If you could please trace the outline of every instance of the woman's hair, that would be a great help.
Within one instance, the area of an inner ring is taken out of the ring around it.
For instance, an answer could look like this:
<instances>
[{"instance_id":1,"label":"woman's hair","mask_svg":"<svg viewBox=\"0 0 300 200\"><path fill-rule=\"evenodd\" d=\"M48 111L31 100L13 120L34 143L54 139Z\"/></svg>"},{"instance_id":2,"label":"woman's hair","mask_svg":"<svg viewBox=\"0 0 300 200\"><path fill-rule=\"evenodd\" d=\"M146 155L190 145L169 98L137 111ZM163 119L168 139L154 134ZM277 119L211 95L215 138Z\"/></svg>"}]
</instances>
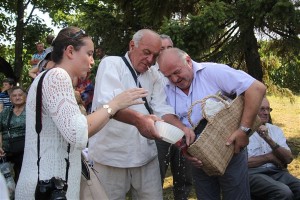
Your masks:
<instances>
[{"instance_id":1,"label":"woman's hair","mask_svg":"<svg viewBox=\"0 0 300 200\"><path fill-rule=\"evenodd\" d=\"M19 89L25 94L23 95L27 95L27 91L23 88L19 86L13 86L13 87L9 89L9 94L12 94L13 91Z\"/></svg>"},{"instance_id":2,"label":"woman's hair","mask_svg":"<svg viewBox=\"0 0 300 200\"><path fill-rule=\"evenodd\" d=\"M77 52L84 44L85 44L83 40L85 38L89 36L81 29L76 27L68 27L63 29L58 33L58 34L56 38L54 39L52 43L53 49L51 54L52 60L56 63L60 63L63 57L64 50L68 47L66 46L72 45Z\"/></svg>"}]
</instances>

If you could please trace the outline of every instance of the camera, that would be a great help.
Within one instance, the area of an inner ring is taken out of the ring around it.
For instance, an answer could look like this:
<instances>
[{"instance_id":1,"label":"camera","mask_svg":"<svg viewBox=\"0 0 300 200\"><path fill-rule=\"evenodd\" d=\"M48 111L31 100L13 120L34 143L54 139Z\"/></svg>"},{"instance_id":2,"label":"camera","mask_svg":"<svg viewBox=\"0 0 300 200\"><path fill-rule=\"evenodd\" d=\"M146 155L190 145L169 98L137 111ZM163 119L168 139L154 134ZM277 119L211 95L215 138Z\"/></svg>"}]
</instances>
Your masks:
<instances>
[{"instance_id":1,"label":"camera","mask_svg":"<svg viewBox=\"0 0 300 200\"><path fill-rule=\"evenodd\" d=\"M36 188L35 195L35 199L38 200L67 200L66 195L67 190L68 186L66 182L63 179L55 177L53 177L49 180L42 180L38 181Z\"/></svg>"}]
</instances>

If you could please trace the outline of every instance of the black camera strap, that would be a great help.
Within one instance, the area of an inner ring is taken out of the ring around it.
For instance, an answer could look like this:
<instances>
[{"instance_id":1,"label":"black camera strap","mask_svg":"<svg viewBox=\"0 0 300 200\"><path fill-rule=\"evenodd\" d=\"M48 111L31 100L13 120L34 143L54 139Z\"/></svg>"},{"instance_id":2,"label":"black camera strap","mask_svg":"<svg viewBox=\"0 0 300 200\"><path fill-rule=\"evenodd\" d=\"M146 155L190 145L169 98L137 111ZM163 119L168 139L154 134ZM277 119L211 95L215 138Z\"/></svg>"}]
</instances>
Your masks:
<instances>
[{"instance_id":1,"label":"black camera strap","mask_svg":"<svg viewBox=\"0 0 300 200\"><path fill-rule=\"evenodd\" d=\"M121 57L130 71L137 85L137 82L138 84L139 89L140 88L142 88L140 83L138 83L137 81L137 76L133 68L133 66L132 68L128 61L123 55L122 57ZM153 114L153 110L152 109L149 105L147 100L146 97L141 98L143 99L144 102L145 100L145 106L149 113L152 114Z\"/></svg>"},{"instance_id":2,"label":"black camera strap","mask_svg":"<svg viewBox=\"0 0 300 200\"><path fill-rule=\"evenodd\" d=\"M37 86L36 105L36 126L35 128L38 136L37 145L37 153L38 157L37 161L38 169L38 181L40 181L39 174L40 176L40 158L41 160L40 153L40 133L42 129L42 83L45 76L51 69L45 71L42 76L41 76ZM66 172L65 181L68 182L68 173L70 164L69 159L70 147L70 143L68 143L67 152L69 157L65 158L66 162Z\"/></svg>"}]
</instances>

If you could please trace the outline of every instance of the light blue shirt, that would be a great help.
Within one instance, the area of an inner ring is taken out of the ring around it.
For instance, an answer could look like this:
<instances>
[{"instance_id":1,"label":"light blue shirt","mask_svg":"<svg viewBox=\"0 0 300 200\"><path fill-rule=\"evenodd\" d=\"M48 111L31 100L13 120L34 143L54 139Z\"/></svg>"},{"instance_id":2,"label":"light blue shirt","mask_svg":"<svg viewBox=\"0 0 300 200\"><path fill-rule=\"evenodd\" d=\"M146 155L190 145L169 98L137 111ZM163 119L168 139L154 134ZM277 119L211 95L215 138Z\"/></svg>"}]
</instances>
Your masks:
<instances>
[{"instance_id":1,"label":"light blue shirt","mask_svg":"<svg viewBox=\"0 0 300 200\"><path fill-rule=\"evenodd\" d=\"M190 87L189 93L187 95L180 89L176 87L170 82L166 83L165 91L167 95L167 100L170 105L174 107L176 113L180 118L180 119L186 126L191 127L191 126L188 120L188 111L193 102L200 100L209 95L213 95L220 91L224 94L235 94L239 95L246 91L255 80L255 79L243 71L234 69L228 66L223 64L213 63L198 63L193 61L192 64L194 74L194 78ZM202 118L202 110L200 104L193 107L191 115L191 120L194 125L198 123Z\"/></svg>"}]
</instances>

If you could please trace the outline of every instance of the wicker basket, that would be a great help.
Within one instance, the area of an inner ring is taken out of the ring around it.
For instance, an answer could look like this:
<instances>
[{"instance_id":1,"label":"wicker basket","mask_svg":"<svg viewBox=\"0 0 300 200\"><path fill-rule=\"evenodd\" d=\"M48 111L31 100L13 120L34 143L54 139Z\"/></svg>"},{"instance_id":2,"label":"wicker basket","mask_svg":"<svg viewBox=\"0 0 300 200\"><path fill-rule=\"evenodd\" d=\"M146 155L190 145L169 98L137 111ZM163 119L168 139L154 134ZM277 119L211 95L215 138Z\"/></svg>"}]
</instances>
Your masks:
<instances>
[{"instance_id":1,"label":"wicker basket","mask_svg":"<svg viewBox=\"0 0 300 200\"><path fill-rule=\"evenodd\" d=\"M202 108L203 116L208 122L204 129L198 138L188 149L188 153L202 161L203 165L202 169L210 176L217 175L223 175L225 171L227 166L233 155L234 151L234 145L226 146L225 144L227 139L234 131L238 129L240 125L240 121L243 111L244 103L243 96L239 96L230 103L224 100L220 96L212 95L207 97L202 100L196 101L192 104L188 112L188 118L190 123L194 129L198 126L191 123L191 117L192 109L196 104L201 103ZM214 98L219 100L224 103L225 107L222 109L212 117L207 117L204 108L206 100L210 98ZM251 134L257 129L260 124L260 120L257 115Z\"/></svg>"}]
</instances>

